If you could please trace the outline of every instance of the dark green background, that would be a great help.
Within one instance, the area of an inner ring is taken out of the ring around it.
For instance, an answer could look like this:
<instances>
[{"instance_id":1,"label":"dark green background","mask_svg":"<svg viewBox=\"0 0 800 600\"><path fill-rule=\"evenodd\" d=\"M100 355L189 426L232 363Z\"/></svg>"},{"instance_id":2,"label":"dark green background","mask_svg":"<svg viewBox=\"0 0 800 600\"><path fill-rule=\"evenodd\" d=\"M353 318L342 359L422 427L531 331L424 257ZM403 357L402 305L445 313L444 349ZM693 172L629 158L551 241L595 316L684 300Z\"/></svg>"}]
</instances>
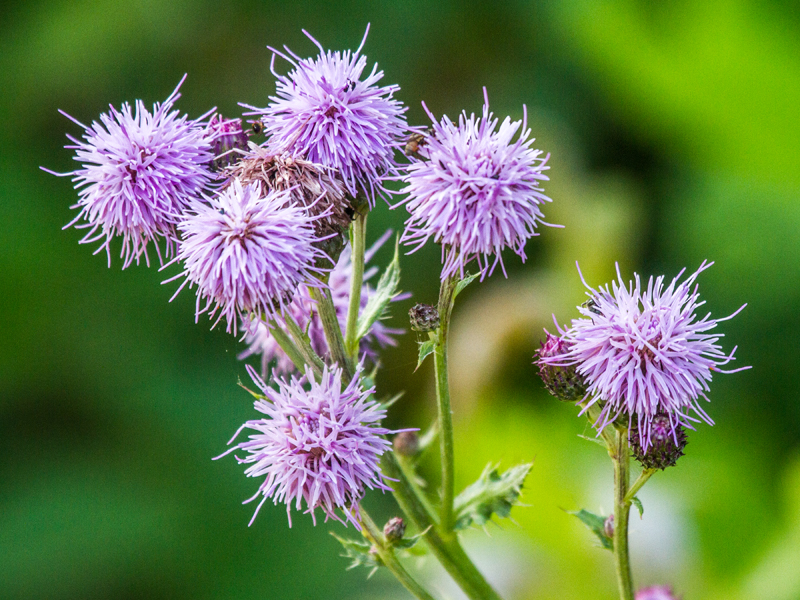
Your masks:
<instances>
[{"instance_id":1,"label":"dark green background","mask_svg":"<svg viewBox=\"0 0 800 600\"><path fill-rule=\"evenodd\" d=\"M610 511L611 471L601 449L576 437L587 429L574 408L546 397L529 362L552 312L565 323L583 298L575 260L593 286L611 280L617 260L624 274L674 274L710 258L718 263L699 279L711 315L722 317L748 301L745 312L721 326L726 349L739 344L738 365L753 365L751 372L715 377L707 409L718 425L698 428L677 468L656 476L641 494L646 514L631 527L637 583L672 583L685 598L794 600L800 596L800 410L796 382L800 333L800 9L796 2L513 2L169 2L4 2L0 15L0 597L34 599L403 598L405 593L387 576L349 570L328 530L346 533L339 524L311 526L310 518L297 515L290 530L283 509L266 504L252 528L246 528L253 507L238 504L258 487L231 458L212 463L236 428L255 413L237 382L246 378L237 340L194 319L191 292L168 304L174 288L156 268L107 269L105 256L77 244L81 232L60 228L74 217L72 184L41 172L39 164L61 172L75 168L63 134L81 131L57 112L58 107L87 123L109 107L141 97L147 104L165 99L184 73L189 74L177 107L195 117L216 105L228 116L240 115L237 101L264 107L274 89L266 46L286 44L303 57L317 51L301 32L304 27L330 49L356 48L368 21L373 25L364 51L401 90L411 124L425 124L421 99L437 114L479 110L485 84L496 115L519 118L526 103L538 147L552 152L547 218L566 229L547 229L527 245L528 262L507 255L508 281L499 272L458 299L452 350L459 486L467 485L490 460L505 466L536 459L515 523L468 533L465 543L487 573L512 599L614 598L612 559L565 510ZM385 352L379 392L409 391L390 416L390 426L426 426L432 414L430 364L414 373L415 336L407 333L399 348ZM439 265L437 248L404 258L403 287L423 302L435 299ZM371 240L388 227L401 228L405 210L379 205L369 222ZM373 493L366 503L382 520L394 514L392 498ZM423 567L419 574L443 596L452 592L439 572ZM408 302L395 306L393 325L404 325Z\"/></svg>"}]
</instances>

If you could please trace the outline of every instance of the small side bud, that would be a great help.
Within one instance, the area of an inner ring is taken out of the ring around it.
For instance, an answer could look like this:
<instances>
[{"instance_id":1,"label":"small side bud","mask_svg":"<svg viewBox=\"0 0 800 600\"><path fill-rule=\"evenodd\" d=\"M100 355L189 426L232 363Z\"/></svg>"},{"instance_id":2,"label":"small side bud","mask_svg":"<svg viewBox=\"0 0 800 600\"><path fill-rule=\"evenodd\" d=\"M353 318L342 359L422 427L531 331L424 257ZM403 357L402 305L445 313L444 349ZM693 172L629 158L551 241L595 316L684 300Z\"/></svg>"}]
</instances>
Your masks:
<instances>
[{"instance_id":1,"label":"small side bud","mask_svg":"<svg viewBox=\"0 0 800 600\"><path fill-rule=\"evenodd\" d=\"M428 332L436 330L439 326L440 320L438 310L433 306L425 304L417 304L409 310L409 316L412 330L420 332Z\"/></svg>"},{"instance_id":2,"label":"small side bud","mask_svg":"<svg viewBox=\"0 0 800 600\"><path fill-rule=\"evenodd\" d=\"M413 431L402 431L394 437L393 444L394 452L402 456L412 457L419 453L419 437L417 433Z\"/></svg>"},{"instance_id":3,"label":"small side bud","mask_svg":"<svg viewBox=\"0 0 800 600\"><path fill-rule=\"evenodd\" d=\"M402 539L405 533L406 525L403 519L399 517L392 517L385 525L383 531L386 541L390 543L396 542Z\"/></svg>"},{"instance_id":4,"label":"small side bud","mask_svg":"<svg viewBox=\"0 0 800 600\"><path fill-rule=\"evenodd\" d=\"M613 539L614 535L614 515L612 514L605 519L603 526L603 532L609 539Z\"/></svg>"},{"instance_id":5,"label":"small side bud","mask_svg":"<svg viewBox=\"0 0 800 600\"><path fill-rule=\"evenodd\" d=\"M558 366L551 364L553 359L565 356L569 350L569 344L563 339L548 332L546 339L537 353L538 358L533 362L539 366L540 375L548 391L559 400L566 401L575 401L581 399L586 393L586 384L574 365Z\"/></svg>"},{"instance_id":6,"label":"small side bud","mask_svg":"<svg viewBox=\"0 0 800 600\"><path fill-rule=\"evenodd\" d=\"M673 425L668 415L664 413L658 413L653 419L651 424L649 445L646 452L643 448L644 444L641 433L636 425L630 429L630 447L635 458L647 469L663 469L675 465L678 459L684 454L683 450L687 443L687 437L684 429L680 424Z\"/></svg>"}]
</instances>

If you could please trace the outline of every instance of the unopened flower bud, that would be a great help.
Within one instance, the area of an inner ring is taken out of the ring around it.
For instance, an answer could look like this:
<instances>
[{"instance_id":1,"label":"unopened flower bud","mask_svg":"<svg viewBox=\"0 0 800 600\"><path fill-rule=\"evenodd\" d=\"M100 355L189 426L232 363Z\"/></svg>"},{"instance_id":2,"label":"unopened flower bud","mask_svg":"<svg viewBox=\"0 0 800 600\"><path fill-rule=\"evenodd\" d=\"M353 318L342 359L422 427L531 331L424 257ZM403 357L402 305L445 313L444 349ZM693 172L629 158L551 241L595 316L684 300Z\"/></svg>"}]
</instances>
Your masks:
<instances>
[{"instance_id":1,"label":"unopened flower bud","mask_svg":"<svg viewBox=\"0 0 800 600\"><path fill-rule=\"evenodd\" d=\"M386 540L391 543L401 540L405 533L406 525L403 519L399 517L392 517L385 525L383 531Z\"/></svg>"},{"instance_id":2,"label":"unopened flower bud","mask_svg":"<svg viewBox=\"0 0 800 600\"><path fill-rule=\"evenodd\" d=\"M635 596L635 600L681 600L678 596L674 594L672 588L668 586L649 586L651 587L644 588L638 591Z\"/></svg>"},{"instance_id":3,"label":"unopened flower bud","mask_svg":"<svg viewBox=\"0 0 800 600\"><path fill-rule=\"evenodd\" d=\"M394 451L399 455L411 457L416 455L419 451L419 435L414 431L402 431L394 437L393 444Z\"/></svg>"},{"instance_id":4,"label":"unopened flower bud","mask_svg":"<svg viewBox=\"0 0 800 600\"><path fill-rule=\"evenodd\" d=\"M433 306L425 304L417 304L409 310L409 316L412 330L420 332L428 332L436 330L439 326L440 320L438 310Z\"/></svg>"},{"instance_id":5,"label":"unopened flower bud","mask_svg":"<svg viewBox=\"0 0 800 600\"><path fill-rule=\"evenodd\" d=\"M607 538L613 539L614 535L614 515L610 514L604 522L603 531Z\"/></svg>"},{"instance_id":6,"label":"unopened flower bud","mask_svg":"<svg viewBox=\"0 0 800 600\"><path fill-rule=\"evenodd\" d=\"M650 435L649 441L643 438L642 434L636 424L631 428L629 437L631 450L636 459L647 469L663 469L675 465L677 461L683 454L683 450L688 442L684 428L679 424L672 424L668 415L662 412L653 417L649 431Z\"/></svg>"},{"instance_id":7,"label":"unopened flower bud","mask_svg":"<svg viewBox=\"0 0 800 600\"><path fill-rule=\"evenodd\" d=\"M564 401L575 401L581 399L586 393L586 385L582 376L578 373L575 365L560 366L552 363L565 356L569 350L569 344L560 337L547 333L547 337L542 346L537 352L538 358L535 362L539 367L541 377L548 391L557 398Z\"/></svg>"}]
</instances>

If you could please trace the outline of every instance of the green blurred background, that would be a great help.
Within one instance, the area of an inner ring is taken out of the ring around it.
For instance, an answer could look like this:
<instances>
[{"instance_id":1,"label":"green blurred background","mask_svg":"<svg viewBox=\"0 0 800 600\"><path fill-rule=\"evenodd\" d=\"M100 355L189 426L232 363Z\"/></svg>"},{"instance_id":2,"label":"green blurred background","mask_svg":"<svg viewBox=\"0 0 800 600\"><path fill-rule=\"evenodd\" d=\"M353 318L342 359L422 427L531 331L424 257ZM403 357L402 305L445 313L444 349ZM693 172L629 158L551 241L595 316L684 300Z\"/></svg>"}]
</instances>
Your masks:
<instances>
[{"instance_id":1,"label":"green blurred background","mask_svg":"<svg viewBox=\"0 0 800 600\"><path fill-rule=\"evenodd\" d=\"M113 103L164 100L184 73L189 73L178 108L196 117L215 105L227 116L239 116L238 101L264 107L274 89L266 45L287 45L304 57L315 52L302 27L332 49L355 48L368 21L373 24L365 51L400 87L411 124L425 124L421 99L437 114L481 110L481 86L487 86L495 114L519 118L526 103L538 147L551 152L548 219L567 228L545 230L527 245L528 262L507 255L508 281L499 273L463 293L456 309L452 352L459 486L467 485L490 460L505 466L536 460L514 523L468 532L465 543L490 579L512 599L615 598L612 558L565 509L611 510L611 469L601 449L577 437L588 429L573 407L548 398L529 363L552 313L566 323L584 298L574 261L594 286L611 280L617 260L624 274L674 274L707 258L718 262L699 279L711 315L726 316L746 301L749 307L723 327L725 348L740 345L738 365L754 365L751 371L714 379L708 411L718 424L695 431L679 467L655 476L641 494L645 518L634 519L631 534L637 584L671 583L687 599L800 599L800 407L796 385L800 328L800 8L796 2L504 2L260 2L59 0L3 3L0 13L0 507L0 599L406 598L389 576L349 570L328 530L343 532L339 524L317 525L298 515L289 530L284 509L267 505L249 529L252 505L240 505L257 487L230 458L212 463L238 425L256 413L237 381L246 379L239 341L194 319L191 292L167 303L174 289L155 268L107 269L105 255L93 256L76 229L60 230L74 216L72 184L39 171L39 164L61 172L75 168L63 134L81 131L57 112L58 107L88 123ZM399 347L385 352L379 392L409 391L390 416L389 426L426 426L433 414L430 364L414 373L416 335L406 333ZM404 287L419 301L434 301L439 265L436 247L404 258ZM370 220L370 238L402 225L405 210L379 205ZM410 562L442 597L458 597L440 571ZM394 514L392 497L373 493L365 502L382 520ZM395 306L392 325L403 326L410 301ZM375 262L388 262L386 248Z\"/></svg>"}]
</instances>

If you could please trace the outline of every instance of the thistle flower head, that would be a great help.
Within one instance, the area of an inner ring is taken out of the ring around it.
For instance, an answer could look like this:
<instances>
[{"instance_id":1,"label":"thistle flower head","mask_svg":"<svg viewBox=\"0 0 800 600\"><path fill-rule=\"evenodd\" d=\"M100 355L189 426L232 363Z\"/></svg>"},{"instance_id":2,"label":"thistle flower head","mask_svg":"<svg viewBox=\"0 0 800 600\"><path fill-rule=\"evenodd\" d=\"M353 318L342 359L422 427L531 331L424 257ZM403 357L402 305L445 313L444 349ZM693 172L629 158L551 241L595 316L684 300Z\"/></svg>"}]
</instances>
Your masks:
<instances>
[{"instance_id":1,"label":"thistle flower head","mask_svg":"<svg viewBox=\"0 0 800 600\"><path fill-rule=\"evenodd\" d=\"M238 161L227 168L224 173L232 180L237 179L244 184L259 182L263 184L263 189L276 190L289 192L293 201L302 206L315 216L325 215L315 221L315 229L319 237L326 238L332 234L339 235L348 228L353 216L353 208L345 196L345 188L333 170L288 153L276 154L264 147L251 144L248 151L241 154Z\"/></svg>"},{"instance_id":2,"label":"thistle flower head","mask_svg":"<svg viewBox=\"0 0 800 600\"><path fill-rule=\"evenodd\" d=\"M244 185L234 180L227 188L203 203L195 203L177 228L183 233L176 259L183 263L184 271L170 280L185 276L185 280L175 295L188 283L198 287L196 318L205 311L212 317L219 312L215 325L224 316L227 322L227 331L238 332L238 322L248 323L251 313L271 318L285 310L299 284L314 285L315 262L322 253L313 246L316 239L312 218L300 207L291 202L287 192L270 191L265 196L259 184Z\"/></svg>"},{"instance_id":3,"label":"thistle flower head","mask_svg":"<svg viewBox=\"0 0 800 600\"><path fill-rule=\"evenodd\" d=\"M651 587L644 588L636 592L635 600L681 600L678 596L674 594L672 588L668 586L649 586Z\"/></svg>"},{"instance_id":4,"label":"thistle flower head","mask_svg":"<svg viewBox=\"0 0 800 600\"><path fill-rule=\"evenodd\" d=\"M683 271L665 288L664 277L650 278L644 289L638 275L634 275L634 282L624 282L617 266L618 281L596 290L586 285L590 302L578 307L584 318L574 319L569 330L559 332L568 345L564 352L541 360L543 364L560 367L574 366L587 384L587 407L598 402L603 406L595 426L600 430L610 422L622 417L637 429L642 450L646 453L664 427L677 444L678 426L691 427L690 422L713 422L700 406L699 399L706 398L713 372L731 373L748 368L726 371L719 368L734 359L735 348L726 355L718 343L723 334L713 332L718 323L736 315L744 306L728 317L712 320L709 313L700 319L695 312L704 302L700 302L696 280L698 275L714 263L703 262L696 272L679 284ZM699 419L688 415L692 411Z\"/></svg>"},{"instance_id":5,"label":"thistle flower head","mask_svg":"<svg viewBox=\"0 0 800 600\"><path fill-rule=\"evenodd\" d=\"M76 151L74 159L81 163L81 168L65 174L49 172L58 175L71 176L79 195L79 200L72 208L80 209L79 214L67 227L83 220L77 227L90 229L80 243L102 242L96 253L105 248L111 265L110 242L116 235L122 238L121 257L124 269L144 255L148 265L147 246L153 241L160 263L162 259L157 239L164 238L166 255L172 254L176 240L175 226L189 203L198 196L212 178L209 165L213 155L203 124L172 109L185 76L164 103L154 105L152 114L140 99L135 102L135 110L126 102L118 110L113 106L88 127L61 111L85 130L82 141L67 135L74 144L65 147Z\"/></svg>"},{"instance_id":6,"label":"thistle flower head","mask_svg":"<svg viewBox=\"0 0 800 600\"><path fill-rule=\"evenodd\" d=\"M322 324L316 308L316 304L311 298L308 288L301 284L286 309L302 330L307 331L312 347L318 355L324 356L329 352ZM295 369L292 362L280 347L270 333L266 325L259 323L253 331L248 331L245 339L249 346L238 358L243 359L255 354L261 354L262 359L261 372L266 377L271 363L275 361L273 371L282 374L292 373ZM353 270L350 246L343 251L336 266L330 273L328 285L339 322L344 334L349 303L350 285ZM361 339L360 348L361 355L368 361L374 362L377 356L376 347L395 346L397 341L392 337L403 333L403 329L389 328L379 319L373 325L369 333ZM361 311L365 308L369 299L374 292L367 281L377 273L376 268L367 268L364 273L364 282L361 295ZM387 239L386 234L365 253L367 262ZM406 299L407 295L401 294L393 300ZM279 315L276 320L280 325L284 322Z\"/></svg>"},{"instance_id":7,"label":"thistle flower head","mask_svg":"<svg viewBox=\"0 0 800 600\"><path fill-rule=\"evenodd\" d=\"M255 402L255 408L267 417L246 422L229 444L246 428L255 432L226 453L240 450L248 453L243 457L237 457L238 462L249 465L245 472L248 477L265 477L258 491L248 502L262 496L251 523L266 500L271 497L275 504L286 503L290 527L292 505L298 510L311 513L315 522L315 509L320 508L327 518L353 523L360 530L358 502L369 487L389 491L379 465L380 457L391 445L383 436L393 432L378 425L387 412L371 399L375 388L361 389L360 370L349 384L342 388L342 369L326 367L317 381L309 368L304 381L293 377L288 380L276 379L277 389L271 389L248 365L248 371L264 396ZM337 513L337 508L343 512L344 520Z\"/></svg>"},{"instance_id":8,"label":"thistle flower head","mask_svg":"<svg viewBox=\"0 0 800 600\"><path fill-rule=\"evenodd\" d=\"M566 366L559 366L548 364L547 358L563 355L569 350L569 344L563 339L545 331L547 337L537 352L538 358L535 362L539 367L542 380L550 394L563 401L573 401L581 399L586 394L586 384L574 365Z\"/></svg>"},{"instance_id":9,"label":"thistle flower head","mask_svg":"<svg viewBox=\"0 0 800 600\"><path fill-rule=\"evenodd\" d=\"M409 213L402 241L418 249L430 238L443 246L444 265L442 279L457 273L464 277L464 267L475 258L484 276L490 274L499 262L503 268L501 253L504 248L510 248L524 260L524 247L527 240L537 234L535 228L544 221L540 206L550 200L539 185L548 178L544 173L549 156L532 148L526 110L522 121L512 121L507 116L501 124L489 110L488 96L484 87L484 103L482 116L461 114L457 124L445 116L440 122L425 108L433 123L431 133L416 148L421 158L409 165L403 179L408 197L404 202ZM511 141L518 132L517 141Z\"/></svg>"},{"instance_id":10,"label":"thistle flower head","mask_svg":"<svg viewBox=\"0 0 800 600\"><path fill-rule=\"evenodd\" d=\"M642 438L636 424L630 429L630 446L632 453L645 469L663 469L675 465L680 457L684 455L683 450L687 443L687 437L684 429L681 425L673 426L668 415L661 411L653 418L650 428L650 446L646 450L642 444Z\"/></svg>"},{"instance_id":11,"label":"thistle flower head","mask_svg":"<svg viewBox=\"0 0 800 600\"><path fill-rule=\"evenodd\" d=\"M213 166L217 169L233 164L239 160L236 150L245 150L248 146L248 135L243 131L241 119L226 119L215 113L208 122L206 133L206 137L212 148L214 156Z\"/></svg>"},{"instance_id":12,"label":"thistle flower head","mask_svg":"<svg viewBox=\"0 0 800 600\"><path fill-rule=\"evenodd\" d=\"M277 152L287 151L296 156L303 155L310 161L338 171L349 194L354 197L361 191L373 206L376 194L383 195L382 180L397 173L393 155L406 128L404 113L407 109L393 96L399 89L397 85L378 86L383 74L375 64L369 74L363 75L368 60L360 53L367 36L356 51L334 52L324 50L320 43L303 31L320 50L318 57L303 59L287 48L285 53L273 49L273 73L277 79L277 92L269 106L263 109L251 107L263 122L270 146ZM280 56L294 67L286 76L274 72L274 56Z\"/></svg>"}]
</instances>

